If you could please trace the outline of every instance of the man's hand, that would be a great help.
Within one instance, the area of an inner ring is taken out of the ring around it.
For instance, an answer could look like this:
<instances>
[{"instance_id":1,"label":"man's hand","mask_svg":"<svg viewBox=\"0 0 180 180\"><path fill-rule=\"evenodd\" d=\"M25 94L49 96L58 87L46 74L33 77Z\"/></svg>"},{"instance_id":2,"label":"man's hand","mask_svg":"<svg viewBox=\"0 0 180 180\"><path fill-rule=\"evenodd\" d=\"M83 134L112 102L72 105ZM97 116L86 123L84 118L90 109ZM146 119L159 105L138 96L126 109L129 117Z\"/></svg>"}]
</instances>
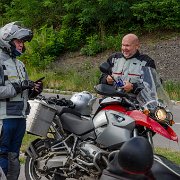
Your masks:
<instances>
[{"instance_id":1,"label":"man's hand","mask_svg":"<svg viewBox=\"0 0 180 180\"><path fill-rule=\"evenodd\" d=\"M125 85L121 87L127 92L129 92L133 90L133 84L128 81L124 81L124 83Z\"/></svg>"},{"instance_id":2,"label":"man's hand","mask_svg":"<svg viewBox=\"0 0 180 180\"><path fill-rule=\"evenodd\" d=\"M114 81L110 75L108 75L106 79L107 83L109 84L113 84Z\"/></svg>"}]
</instances>

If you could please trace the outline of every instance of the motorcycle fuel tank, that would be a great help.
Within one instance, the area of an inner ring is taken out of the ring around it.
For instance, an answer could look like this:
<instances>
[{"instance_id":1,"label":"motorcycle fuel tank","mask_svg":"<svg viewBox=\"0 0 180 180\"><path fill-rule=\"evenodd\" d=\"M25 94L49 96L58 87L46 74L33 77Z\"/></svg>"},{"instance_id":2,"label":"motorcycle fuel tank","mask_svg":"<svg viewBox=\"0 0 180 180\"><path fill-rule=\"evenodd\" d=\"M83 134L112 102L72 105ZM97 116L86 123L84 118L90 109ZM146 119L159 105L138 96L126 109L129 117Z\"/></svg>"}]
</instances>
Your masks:
<instances>
[{"instance_id":1,"label":"motorcycle fuel tank","mask_svg":"<svg viewBox=\"0 0 180 180\"><path fill-rule=\"evenodd\" d=\"M103 110L105 111L101 111L93 118L94 128L95 126L95 131L97 138L96 142L102 146L104 148L118 147L119 146L124 142L128 140L132 137L132 132L135 126L135 121L130 117L120 112L119 112L112 110Z\"/></svg>"}]
</instances>

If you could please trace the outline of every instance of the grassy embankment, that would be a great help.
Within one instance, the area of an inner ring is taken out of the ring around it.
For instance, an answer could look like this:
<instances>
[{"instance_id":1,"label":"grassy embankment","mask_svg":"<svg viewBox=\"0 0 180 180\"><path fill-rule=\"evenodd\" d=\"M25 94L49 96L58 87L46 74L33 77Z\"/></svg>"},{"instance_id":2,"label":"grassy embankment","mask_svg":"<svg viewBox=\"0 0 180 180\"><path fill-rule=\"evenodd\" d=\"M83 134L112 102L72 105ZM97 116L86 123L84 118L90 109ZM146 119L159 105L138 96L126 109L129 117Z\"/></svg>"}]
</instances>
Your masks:
<instances>
[{"instance_id":1,"label":"grassy embankment","mask_svg":"<svg viewBox=\"0 0 180 180\"><path fill-rule=\"evenodd\" d=\"M98 82L100 76L100 72L97 66L92 63L88 62L84 62L77 68L73 67L69 68L67 64L67 67L56 67L53 69L51 68L42 72L32 71L34 72L30 74L32 80L34 80L39 79L39 78L44 76L46 77L44 81L44 87L48 89L55 89L63 91L70 91L74 92L87 91L95 93L94 88L94 87ZM172 100L180 101L180 82L176 82L168 81L164 83L164 87L167 92Z\"/></svg>"}]
</instances>

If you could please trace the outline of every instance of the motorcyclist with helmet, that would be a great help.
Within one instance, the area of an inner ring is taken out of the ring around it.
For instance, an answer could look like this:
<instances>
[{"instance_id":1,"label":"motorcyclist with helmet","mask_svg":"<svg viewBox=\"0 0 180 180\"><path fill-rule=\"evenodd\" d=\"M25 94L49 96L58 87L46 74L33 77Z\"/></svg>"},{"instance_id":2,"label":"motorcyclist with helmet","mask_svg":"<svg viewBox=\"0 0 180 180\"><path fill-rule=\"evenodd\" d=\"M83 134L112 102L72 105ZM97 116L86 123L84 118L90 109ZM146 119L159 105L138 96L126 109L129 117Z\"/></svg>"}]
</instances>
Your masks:
<instances>
[{"instance_id":1,"label":"motorcyclist with helmet","mask_svg":"<svg viewBox=\"0 0 180 180\"><path fill-rule=\"evenodd\" d=\"M29 79L24 64L16 58L24 53L25 49L24 43L27 41L30 42L33 36L32 31L19 25L18 22L13 22L7 24L0 29L0 125L1 123L0 130L1 134L0 139L0 165L9 180L17 180L19 175L20 170L19 155L21 145L23 137L25 133L26 125L26 116L29 110L28 101L28 97L31 93L31 97L35 96L42 92L43 85L41 81L35 83Z\"/></svg>"},{"instance_id":2,"label":"motorcyclist with helmet","mask_svg":"<svg viewBox=\"0 0 180 180\"><path fill-rule=\"evenodd\" d=\"M134 34L128 34L123 37L122 42L121 52L117 52L111 55L107 60L107 61L111 68L111 72L113 77L117 82L120 78L123 82L122 88L127 92L131 92L136 94L140 91L139 85L141 82L140 83L141 69L144 65L145 66L151 67L156 69L156 67L153 59L151 59L148 55L140 54L139 50L140 44L138 37ZM106 74L102 74L100 78L100 82L98 83L111 85L115 82L114 81L111 76Z\"/></svg>"}]
</instances>

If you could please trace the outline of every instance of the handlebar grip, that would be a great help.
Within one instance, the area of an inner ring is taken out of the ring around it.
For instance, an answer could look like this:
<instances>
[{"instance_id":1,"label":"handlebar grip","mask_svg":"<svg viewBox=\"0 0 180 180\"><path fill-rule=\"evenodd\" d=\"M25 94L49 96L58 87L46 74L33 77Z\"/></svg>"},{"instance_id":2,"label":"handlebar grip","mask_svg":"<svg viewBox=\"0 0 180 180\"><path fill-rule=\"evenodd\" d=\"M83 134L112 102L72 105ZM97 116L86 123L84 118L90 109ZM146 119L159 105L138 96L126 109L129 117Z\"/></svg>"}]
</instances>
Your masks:
<instances>
[{"instance_id":1,"label":"handlebar grip","mask_svg":"<svg viewBox=\"0 0 180 180\"><path fill-rule=\"evenodd\" d=\"M72 101L71 100L67 100L64 98L57 100L57 103L56 104L60 106L66 106L73 107L74 105Z\"/></svg>"},{"instance_id":2,"label":"handlebar grip","mask_svg":"<svg viewBox=\"0 0 180 180\"><path fill-rule=\"evenodd\" d=\"M64 98L60 99L56 97L49 97L46 101L50 104L54 104L60 106L65 106L73 108L74 106L73 102L70 100L68 100Z\"/></svg>"},{"instance_id":3,"label":"handlebar grip","mask_svg":"<svg viewBox=\"0 0 180 180\"><path fill-rule=\"evenodd\" d=\"M56 104L57 100L57 98L55 97L51 97L47 99L47 102L50 104Z\"/></svg>"}]
</instances>

